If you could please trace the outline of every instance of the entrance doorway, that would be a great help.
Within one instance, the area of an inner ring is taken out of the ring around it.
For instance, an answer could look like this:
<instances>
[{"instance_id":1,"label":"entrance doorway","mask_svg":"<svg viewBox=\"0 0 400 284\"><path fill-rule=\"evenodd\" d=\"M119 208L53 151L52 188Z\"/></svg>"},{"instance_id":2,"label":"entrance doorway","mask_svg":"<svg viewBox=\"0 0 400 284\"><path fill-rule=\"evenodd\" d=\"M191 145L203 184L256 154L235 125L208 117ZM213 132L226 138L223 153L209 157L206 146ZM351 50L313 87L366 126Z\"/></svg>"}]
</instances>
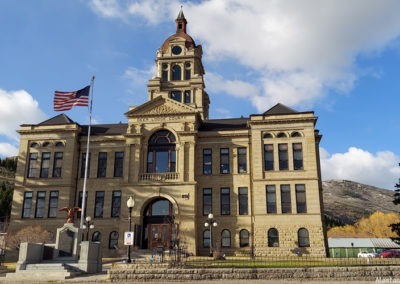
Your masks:
<instances>
[{"instance_id":1,"label":"entrance doorway","mask_svg":"<svg viewBox=\"0 0 400 284\"><path fill-rule=\"evenodd\" d=\"M143 229L143 238L142 247L145 249L153 249L157 247L162 246L166 249L171 246L171 242L175 237L176 233L174 231L175 226L174 225L173 206L171 202L164 198L159 198L154 200L146 206L144 212Z\"/></svg>"},{"instance_id":2,"label":"entrance doorway","mask_svg":"<svg viewBox=\"0 0 400 284\"><path fill-rule=\"evenodd\" d=\"M164 246L162 247L167 248L170 246L171 242L171 224L151 224L149 228L150 232L149 233L150 237L149 242L150 243L149 248L151 249L160 246Z\"/></svg>"}]
</instances>

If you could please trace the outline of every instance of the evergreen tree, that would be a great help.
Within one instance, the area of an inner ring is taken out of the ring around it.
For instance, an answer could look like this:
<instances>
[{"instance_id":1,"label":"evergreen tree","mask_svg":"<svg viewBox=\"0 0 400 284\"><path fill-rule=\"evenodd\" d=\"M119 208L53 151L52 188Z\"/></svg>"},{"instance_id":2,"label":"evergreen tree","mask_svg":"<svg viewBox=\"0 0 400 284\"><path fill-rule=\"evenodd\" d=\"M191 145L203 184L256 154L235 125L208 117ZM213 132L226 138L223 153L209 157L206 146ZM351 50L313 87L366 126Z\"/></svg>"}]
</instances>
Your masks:
<instances>
[{"instance_id":1,"label":"evergreen tree","mask_svg":"<svg viewBox=\"0 0 400 284\"><path fill-rule=\"evenodd\" d=\"M4 181L3 181L0 188L0 217L9 216L11 212L11 208L13 192L13 185L8 182Z\"/></svg>"},{"instance_id":2,"label":"evergreen tree","mask_svg":"<svg viewBox=\"0 0 400 284\"><path fill-rule=\"evenodd\" d=\"M400 204L400 180L399 178L399 182L395 184L395 190L393 203L396 205ZM397 240L400 241L400 223L395 223L393 224L389 225L394 233L395 231L398 236ZM400 167L400 164L399 165Z\"/></svg>"}]
</instances>

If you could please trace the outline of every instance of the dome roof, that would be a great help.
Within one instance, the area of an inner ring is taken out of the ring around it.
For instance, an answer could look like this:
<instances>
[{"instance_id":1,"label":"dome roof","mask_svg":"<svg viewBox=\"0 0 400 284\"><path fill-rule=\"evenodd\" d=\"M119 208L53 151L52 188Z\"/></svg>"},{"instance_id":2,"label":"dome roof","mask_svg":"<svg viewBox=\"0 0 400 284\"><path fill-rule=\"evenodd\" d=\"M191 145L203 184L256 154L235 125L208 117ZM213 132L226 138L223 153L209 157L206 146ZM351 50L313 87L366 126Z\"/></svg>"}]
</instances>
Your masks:
<instances>
[{"instance_id":1,"label":"dome roof","mask_svg":"<svg viewBox=\"0 0 400 284\"><path fill-rule=\"evenodd\" d=\"M175 19L176 25L176 33L167 38L162 45L160 49L160 50L164 52L165 51L169 48L169 43L176 38L184 38L185 40L185 46L187 49L191 49L195 47L196 47L196 45L192 37L186 33L186 28L187 22L185 17L184 16L182 9L181 9L176 20Z\"/></svg>"}]
</instances>

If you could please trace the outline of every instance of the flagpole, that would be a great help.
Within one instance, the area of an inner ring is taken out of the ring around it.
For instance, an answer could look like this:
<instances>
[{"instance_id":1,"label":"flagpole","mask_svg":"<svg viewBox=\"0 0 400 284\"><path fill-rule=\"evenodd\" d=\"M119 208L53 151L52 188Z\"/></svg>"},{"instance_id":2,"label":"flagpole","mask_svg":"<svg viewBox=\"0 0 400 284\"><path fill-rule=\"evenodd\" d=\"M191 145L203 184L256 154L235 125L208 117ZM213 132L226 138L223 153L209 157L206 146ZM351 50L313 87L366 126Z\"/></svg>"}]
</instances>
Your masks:
<instances>
[{"instance_id":1,"label":"flagpole","mask_svg":"<svg viewBox=\"0 0 400 284\"><path fill-rule=\"evenodd\" d=\"M80 228L83 229L83 222L85 217L86 205L87 186L88 168L90 152L89 150L90 146L91 125L92 114L93 96L93 89L95 76L92 76L90 87L90 94L89 115L89 121L87 139L86 155L85 160L84 182L83 185L82 204L81 213Z\"/></svg>"}]
</instances>

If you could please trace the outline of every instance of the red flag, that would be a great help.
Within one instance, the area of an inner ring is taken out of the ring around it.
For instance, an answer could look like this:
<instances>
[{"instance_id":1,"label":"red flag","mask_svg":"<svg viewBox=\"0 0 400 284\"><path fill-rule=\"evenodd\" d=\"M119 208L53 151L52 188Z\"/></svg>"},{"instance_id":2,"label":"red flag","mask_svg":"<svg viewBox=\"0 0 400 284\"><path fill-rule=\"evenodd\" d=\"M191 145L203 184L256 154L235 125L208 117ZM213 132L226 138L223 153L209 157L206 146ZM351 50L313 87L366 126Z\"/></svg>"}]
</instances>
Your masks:
<instances>
[{"instance_id":1,"label":"red flag","mask_svg":"<svg viewBox=\"0 0 400 284\"><path fill-rule=\"evenodd\" d=\"M54 110L56 111L60 111L69 110L74 106L88 106L89 97L90 85L89 85L84 88L77 91L67 92L65 92L55 91L54 96Z\"/></svg>"}]
</instances>

